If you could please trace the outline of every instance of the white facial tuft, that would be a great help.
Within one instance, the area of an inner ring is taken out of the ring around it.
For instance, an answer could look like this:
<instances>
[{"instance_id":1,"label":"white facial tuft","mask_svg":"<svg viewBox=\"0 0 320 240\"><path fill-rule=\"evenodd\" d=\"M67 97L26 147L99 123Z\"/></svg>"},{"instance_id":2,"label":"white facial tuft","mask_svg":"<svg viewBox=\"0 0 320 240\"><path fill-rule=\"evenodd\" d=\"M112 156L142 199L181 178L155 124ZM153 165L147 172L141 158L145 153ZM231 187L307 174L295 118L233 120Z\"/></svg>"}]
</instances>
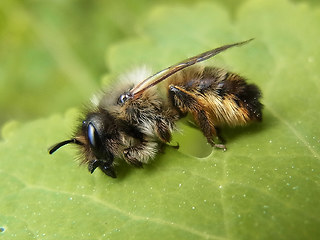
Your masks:
<instances>
[{"instance_id":1,"label":"white facial tuft","mask_svg":"<svg viewBox=\"0 0 320 240\"><path fill-rule=\"evenodd\" d=\"M100 97L101 93L100 95L96 94L94 94L91 98L90 100L91 102L94 106L98 106L101 98L101 95Z\"/></svg>"},{"instance_id":2,"label":"white facial tuft","mask_svg":"<svg viewBox=\"0 0 320 240\"><path fill-rule=\"evenodd\" d=\"M120 82L127 83L132 83L135 85L147 78L151 75L151 69L144 65L143 66L136 68L120 76Z\"/></svg>"}]
</instances>

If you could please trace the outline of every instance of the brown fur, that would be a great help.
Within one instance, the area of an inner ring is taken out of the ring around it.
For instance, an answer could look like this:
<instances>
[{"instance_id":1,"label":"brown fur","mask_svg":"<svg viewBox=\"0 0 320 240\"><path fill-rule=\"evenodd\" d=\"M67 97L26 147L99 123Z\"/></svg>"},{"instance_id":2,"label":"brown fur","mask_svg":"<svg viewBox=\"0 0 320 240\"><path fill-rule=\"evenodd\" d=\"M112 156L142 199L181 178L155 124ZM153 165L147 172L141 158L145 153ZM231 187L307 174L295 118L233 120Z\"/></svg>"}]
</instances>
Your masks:
<instances>
[{"instance_id":1,"label":"brown fur","mask_svg":"<svg viewBox=\"0 0 320 240\"><path fill-rule=\"evenodd\" d=\"M261 94L259 90L255 85L246 83L245 79L237 75L218 68L208 67L190 67L172 76L167 82L168 83L169 99L171 99L171 104L182 113L191 113L194 119L211 145L216 146L213 141L213 137L218 137L216 127L225 126L223 125L234 126L244 125L252 121L261 120L262 115L261 113L262 105L259 101ZM248 89L252 89L251 91L247 92Z\"/></svg>"},{"instance_id":2,"label":"brown fur","mask_svg":"<svg viewBox=\"0 0 320 240\"><path fill-rule=\"evenodd\" d=\"M217 127L245 125L250 122L262 120L262 106L260 102L261 94L257 86L253 84L248 84L244 78L238 75L219 68L198 66L189 67L194 64L205 60L231 47L242 45L252 40L248 41L227 45L202 53L163 70L135 85L129 85L121 95L116 89L104 94L93 111L87 113L85 119L79 127L74 137L70 139L59 143L52 147L49 152L51 154L62 146L71 143L78 144L84 156L83 162L88 164L88 168L91 173L98 167L108 176L117 177L113 167L121 159L138 168L152 160L159 150L159 145L170 143L176 121L190 114L210 144L215 147L226 149L225 145L217 143L213 140L219 137L219 131ZM164 80L164 87L167 91L167 96L161 96L160 92L154 86Z\"/></svg>"}]
</instances>

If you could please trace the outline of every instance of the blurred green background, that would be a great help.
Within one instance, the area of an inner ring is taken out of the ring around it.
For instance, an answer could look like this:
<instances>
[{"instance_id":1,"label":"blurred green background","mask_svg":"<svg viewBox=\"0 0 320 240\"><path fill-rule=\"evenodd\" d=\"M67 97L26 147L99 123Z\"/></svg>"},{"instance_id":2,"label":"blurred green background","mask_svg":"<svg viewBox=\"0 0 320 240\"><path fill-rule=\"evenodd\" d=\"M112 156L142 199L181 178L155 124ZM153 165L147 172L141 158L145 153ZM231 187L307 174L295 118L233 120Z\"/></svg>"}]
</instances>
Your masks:
<instances>
[{"instance_id":1,"label":"blurred green background","mask_svg":"<svg viewBox=\"0 0 320 240\"><path fill-rule=\"evenodd\" d=\"M196 1L186 0L135 1L131 0L120 1L50 0L44 1L36 0L0 0L0 107L1 111L0 120L0 126L8 120L26 121L41 117L45 117L57 112L61 113L71 107L77 107L86 102L91 95L101 87L101 78L108 73L108 67L105 61L106 50L115 43L139 35L139 23L143 23L144 19L150 9L156 5L169 3L187 5L192 4ZM217 1L229 11L233 17L236 12L237 8L241 6L246 0ZM319 5L319 0L307 0L310 5Z\"/></svg>"}]
</instances>

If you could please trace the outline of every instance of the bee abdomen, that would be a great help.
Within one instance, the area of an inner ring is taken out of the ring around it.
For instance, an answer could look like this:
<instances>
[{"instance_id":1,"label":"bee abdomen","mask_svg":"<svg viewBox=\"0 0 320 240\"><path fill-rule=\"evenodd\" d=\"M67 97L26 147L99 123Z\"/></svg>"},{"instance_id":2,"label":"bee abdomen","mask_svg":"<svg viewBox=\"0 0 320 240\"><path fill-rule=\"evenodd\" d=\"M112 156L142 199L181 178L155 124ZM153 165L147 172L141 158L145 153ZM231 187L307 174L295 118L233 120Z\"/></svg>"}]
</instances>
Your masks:
<instances>
[{"instance_id":1,"label":"bee abdomen","mask_svg":"<svg viewBox=\"0 0 320 240\"><path fill-rule=\"evenodd\" d=\"M173 105L183 113L187 112L196 113L202 110L208 111L211 120L214 125L229 125L233 126L240 125L244 125L248 122L253 121L260 121L262 118L262 105L259 100L261 97L261 93L258 87L253 84L248 84L244 78L236 74L228 72L223 69L212 67L205 67L203 68L190 68L183 71L179 78L172 79L169 86L169 98Z\"/></svg>"},{"instance_id":2,"label":"bee abdomen","mask_svg":"<svg viewBox=\"0 0 320 240\"><path fill-rule=\"evenodd\" d=\"M254 84L248 84L245 79L238 75L229 72L224 82L223 91L227 94L231 95L234 102L239 108L243 108L247 110L250 121L251 120L262 121L262 109L263 105L260 103L261 93L260 89Z\"/></svg>"}]
</instances>

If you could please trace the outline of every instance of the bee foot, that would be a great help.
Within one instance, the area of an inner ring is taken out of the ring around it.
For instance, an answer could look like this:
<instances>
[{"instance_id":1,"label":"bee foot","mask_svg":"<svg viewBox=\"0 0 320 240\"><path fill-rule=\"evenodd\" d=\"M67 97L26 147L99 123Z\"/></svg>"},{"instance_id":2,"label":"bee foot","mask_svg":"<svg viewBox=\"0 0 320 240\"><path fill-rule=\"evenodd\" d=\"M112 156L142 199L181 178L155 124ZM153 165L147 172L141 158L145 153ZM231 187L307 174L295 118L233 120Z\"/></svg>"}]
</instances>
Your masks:
<instances>
[{"instance_id":1,"label":"bee foot","mask_svg":"<svg viewBox=\"0 0 320 240\"><path fill-rule=\"evenodd\" d=\"M227 149L225 145L223 144L214 144L213 146L216 148L223 149L223 151L226 151Z\"/></svg>"},{"instance_id":2,"label":"bee foot","mask_svg":"<svg viewBox=\"0 0 320 240\"><path fill-rule=\"evenodd\" d=\"M134 157L135 150L132 148L127 148L123 150L124 158L126 161L126 162L135 167L141 168L143 167L142 162L141 162Z\"/></svg>"},{"instance_id":3,"label":"bee foot","mask_svg":"<svg viewBox=\"0 0 320 240\"><path fill-rule=\"evenodd\" d=\"M176 145L168 145L171 147L175 149L179 149L180 147L178 142L177 141Z\"/></svg>"}]
</instances>

